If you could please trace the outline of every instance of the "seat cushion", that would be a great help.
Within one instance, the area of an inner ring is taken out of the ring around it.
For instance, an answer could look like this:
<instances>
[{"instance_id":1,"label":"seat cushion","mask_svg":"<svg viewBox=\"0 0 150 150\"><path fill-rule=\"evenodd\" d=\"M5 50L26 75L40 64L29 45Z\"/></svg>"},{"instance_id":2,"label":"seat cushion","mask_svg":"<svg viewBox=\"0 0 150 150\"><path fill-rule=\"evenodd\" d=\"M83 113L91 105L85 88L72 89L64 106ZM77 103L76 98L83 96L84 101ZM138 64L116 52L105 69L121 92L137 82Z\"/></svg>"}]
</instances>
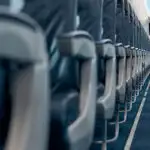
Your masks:
<instances>
[{"instance_id":1,"label":"seat cushion","mask_svg":"<svg viewBox=\"0 0 150 150\"><path fill-rule=\"evenodd\" d=\"M77 91L73 90L69 90L65 91L66 90L58 92L57 92L52 95L52 100L59 103L56 103L59 105L54 107L61 107L61 110L59 110L64 112L62 112L66 117L66 124L68 125L72 123L77 118L79 114L79 93Z\"/></svg>"},{"instance_id":2,"label":"seat cushion","mask_svg":"<svg viewBox=\"0 0 150 150\"><path fill-rule=\"evenodd\" d=\"M69 145L68 134L68 125L69 125L75 121L79 114L79 95L77 91L73 90L63 90L59 92L58 91L52 94L52 102L51 121L51 125L50 148L53 149L66 149L67 146L67 150Z\"/></svg>"}]
</instances>

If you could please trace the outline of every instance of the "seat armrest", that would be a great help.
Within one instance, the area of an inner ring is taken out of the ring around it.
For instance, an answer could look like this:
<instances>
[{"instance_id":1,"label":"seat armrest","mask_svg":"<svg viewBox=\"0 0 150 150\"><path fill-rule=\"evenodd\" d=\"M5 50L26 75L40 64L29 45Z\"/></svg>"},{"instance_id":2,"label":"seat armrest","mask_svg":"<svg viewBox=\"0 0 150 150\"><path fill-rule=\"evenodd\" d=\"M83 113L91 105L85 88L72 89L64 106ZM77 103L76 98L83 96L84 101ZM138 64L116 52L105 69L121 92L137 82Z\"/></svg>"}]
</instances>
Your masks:
<instances>
[{"instance_id":1,"label":"seat armrest","mask_svg":"<svg viewBox=\"0 0 150 150\"><path fill-rule=\"evenodd\" d=\"M95 52L95 47L95 46L93 42L93 38L86 32L82 31L73 31L62 35L58 37L58 43L59 49L62 55L67 56L76 57L74 58L81 59L90 59L94 57L95 57L95 53L94 51L93 53L93 48ZM81 46L82 44L82 48Z\"/></svg>"},{"instance_id":2,"label":"seat armrest","mask_svg":"<svg viewBox=\"0 0 150 150\"><path fill-rule=\"evenodd\" d=\"M122 43L117 43L116 46L116 57L125 57L126 56L126 52L125 48L124 48Z\"/></svg>"},{"instance_id":3,"label":"seat armrest","mask_svg":"<svg viewBox=\"0 0 150 150\"><path fill-rule=\"evenodd\" d=\"M116 57L116 53L114 53L114 45L113 45L111 40L109 39L103 39L105 40L101 40L101 41L96 43L96 47L98 47L96 49L97 53L100 58L109 58L107 59L111 58Z\"/></svg>"}]
</instances>

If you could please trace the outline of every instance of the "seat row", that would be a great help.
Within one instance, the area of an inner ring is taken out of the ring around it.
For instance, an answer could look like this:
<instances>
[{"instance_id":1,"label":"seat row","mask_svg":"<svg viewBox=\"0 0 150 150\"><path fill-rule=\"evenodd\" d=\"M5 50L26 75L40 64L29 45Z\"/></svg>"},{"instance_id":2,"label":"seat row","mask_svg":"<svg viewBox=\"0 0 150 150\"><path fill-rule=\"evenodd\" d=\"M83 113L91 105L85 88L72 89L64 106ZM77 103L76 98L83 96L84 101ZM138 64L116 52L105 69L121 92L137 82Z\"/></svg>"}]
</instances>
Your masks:
<instances>
[{"instance_id":1,"label":"seat row","mask_svg":"<svg viewBox=\"0 0 150 150\"><path fill-rule=\"evenodd\" d=\"M63 5L59 6L58 12L61 12L61 18L54 15L45 34L37 23L27 15L22 13L14 14L8 9L4 8L0 8L0 57L1 61L0 68L1 87L0 98L0 145L3 150L47 150L45 149L83 150L94 149L92 143L100 144L103 150L107 150L107 144L113 142L118 138L119 132L119 125L127 122L127 114L132 110L132 106L136 101L149 75L150 63L150 54L149 50L150 42L148 37L141 24L138 20L129 2L121 0L117 2L112 0L99 1L99 8L94 4L87 1L85 6L82 1L69 0ZM114 137L109 139L109 129L113 130L115 125L115 130L113 131ZM57 1L61 4L60 0L50 1L52 5L57 6ZM79 24L76 28L76 16L80 18ZM124 113L123 121L120 118L120 113ZM97 12L91 8L98 8ZM112 5L108 5L110 1Z\"/></svg>"}]
</instances>

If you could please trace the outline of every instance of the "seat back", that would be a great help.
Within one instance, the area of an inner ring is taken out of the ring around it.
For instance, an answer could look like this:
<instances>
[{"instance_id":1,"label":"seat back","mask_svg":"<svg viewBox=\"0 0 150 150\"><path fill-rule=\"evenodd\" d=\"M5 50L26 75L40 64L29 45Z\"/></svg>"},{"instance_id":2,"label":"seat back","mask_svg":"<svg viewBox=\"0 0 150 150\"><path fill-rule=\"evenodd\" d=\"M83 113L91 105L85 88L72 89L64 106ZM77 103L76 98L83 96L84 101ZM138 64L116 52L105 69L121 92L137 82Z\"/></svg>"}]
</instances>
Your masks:
<instances>
[{"instance_id":1,"label":"seat back","mask_svg":"<svg viewBox=\"0 0 150 150\"><path fill-rule=\"evenodd\" d=\"M97 59L101 59L106 63L104 63L105 65L104 70L101 70L105 72L104 84L104 90L102 94L98 97L97 108L97 116L98 114L100 118L105 119L111 119L114 113L116 100L116 54L115 47L112 43L111 40L105 39L106 40L102 40L99 44L98 42L96 46L97 48L98 56L99 58Z\"/></svg>"},{"instance_id":2,"label":"seat back","mask_svg":"<svg viewBox=\"0 0 150 150\"><path fill-rule=\"evenodd\" d=\"M132 81L133 67L135 66L132 65L134 61L133 62L133 57L132 52L129 45L125 47L126 49L126 79L127 89L129 93L131 93L132 87Z\"/></svg>"},{"instance_id":3,"label":"seat back","mask_svg":"<svg viewBox=\"0 0 150 150\"><path fill-rule=\"evenodd\" d=\"M103 85L101 86L99 86L99 88L103 88L103 90L98 90L98 94L97 111L97 116L103 119L111 119L113 115L115 107L116 93L116 53L115 46L113 45L115 41L115 1L113 1L107 0L102 3L101 8L103 11L103 18L102 22L103 26L103 33L102 40L96 44L98 55L98 76L99 82L98 80L99 85Z\"/></svg>"},{"instance_id":4,"label":"seat back","mask_svg":"<svg viewBox=\"0 0 150 150\"><path fill-rule=\"evenodd\" d=\"M46 47L42 31L38 25L31 19L28 16L19 14L12 14L5 8L0 8L0 42L1 40L0 49L0 57L4 70L8 70L6 74L7 89L3 88L9 92L3 92L8 94L7 98L4 99L5 107L3 116L4 118L1 123L7 137L5 140L5 145L4 149L9 150L28 149L33 149L42 150L47 146L48 130L50 116L49 112L50 102L48 88L48 82L49 84L48 75L48 61L47 56L45 52ZM9 107L11 108L11 114L6 114ZM1 81L4 74L1 71ZM4 124L8 126L8 129L5 129ZM9 102L12 104L10 106L6 104ZM8 116L11 116L9 121L4 122L9 119ZM4 136L1 134L0 132L0 136ZM5 68L8 66L10 68Z\"/></svg>"},{"instance_id":5,"label":"seat back","mask_svg":"<svg viewBox=\"0 0 150 150\"><path fill-rule=\"evenodd\" d=\"M76 118L71 123L68 129L69 138L70 142L71 149L88 149L92 141L93 134L94 128L94 124L96 108L95 106L96 102L96 80L97 82L96 74L96 58L95 47L94 43L90 37L86 32L76 32L78 31L67 34L64 34L59 40L59 48L61 52L62 56L68 56L73 57L78 61L82 61L81 64L81 69L80 82L81 80L80 87L80 92L77 91L79 96L77 100L79 101L79 112L80 112ZM88 118L88 123L87 121Z\"/></svg>"},{"instance_id":6,"label":"seat back","mask_svg":"<svg viewBox=\"0 0 150 150\"><path fill-rule=\"evenodd\" d=\"M50 52L51 58L51 69L50 71L53 84L51 85L52 89L52 123L51 130L53 130L51 135L50 146L51 149L68 149L76 150L81 149L88 149L92 141L94 129L94 124L96 108L96 83L97 79L96 66L96 54L94 42L92 38L88 33L84 32L76 31L75 24L77 8L77 1L73 0L69 1L61 2L62 4L60 8L59 8L59 4L56 8L62 9L63 14L62 17L63 24L59 23L61 30L56 27L57 33L55 36L52 31L49 33L52 39L57 39L57 47L54 52L56 53ZM69 146L68 147L64 146L66 142ZM50 24L54 24L51 21ZM80 23L83 21L81 19ZM68 16L67 14L71 14ZM69 19L71 16L71 20Z\"/></svg>"},{"instance_id":7,"label":"seat back","mask_svg":"<svg viewBox=\"0 0 150 150\"><path fill-rule=\"evenodd\" d=\"M123 25L124 21L123 23L124 15L124 8L123 3L122 1L118 1L117 5L116 18L116 25L117 23L116 28L116 50L117 66L117 101L122 103L123 102L125 101L125 95L126 83L125 74L126 72L125 73L126 65L126 51L123 44L124 40L123 41L124 35L122 30L124 23Z\"/></svg>"},{"instance_id":8,"label":"seat back","mask_svg":"<svg viewBox=\"0 0 150 150\"><path fill-rule=\"evenodd\" d=\"M104 0L103 7L103 39L108 39L112 40L113 43L115 43L116 39L116 1L112 0L114 1L110 0Z\"/></svg>"},{"instance_id":9,"label":"seat back","mask_svg":"<svg viewBox=\"0 0 150 150\"><path fill-rule=\"evenodd\" d=\"M136 78L136 74L137 62L136 50L134 48L132 51L132 65L133 63L132 67L133 71L132 69L132 77L135 81Z\"/></svg>"},{"instance_id":10,"label":"seat back","mask_svg":"<svg viewBox=\"0 0 150 150\"><path fill-rule=\"evenodd\" d=\"M140 53L138 48L135 49L136 51L137 62L136 67L136 76L138 79L138 77L140 70Z\"/></svg>"},{"instance_id":11,"label":"seat back","mask_svg":"<svg viewBox=\"0 0 150 150\"><path fill-rule=\"evenodd\" d=\"M124 46L126 50L126 84L127 89L126 93L128 98L128 95L130 100L131 97L130 96L132 89L132 52L131 47L133 43L132 38L133 38L133 34L132 19L132 14L131 10L132 11L130 6L128 2L128 1L125 0L123 1L124 5L123 4L124 8L123 7L124 11L123 13L124 19L124 28L121 30L124 30L123 35L124 37L126 34L126 38L122 38L124 39L123 42L125 46Z\"/></svg>"},{"instance_id":12,"label":"seat back","mask_svg":"<svg viewBox=\"0 0 150 150\"><path fill-rule=\"evenodd\" d=\"M131 93L133 89L133 86L132 85L134 85L135 78L136 72L137 59L136 58L135 49L134 45L135 47L135 33L134 18L134 12L130 3L128 2L127 1L128 13L128 18L130 30L129 31L128 43L130 46L130 56L128 57L129 63L130 72L129 74L127 70L127 74L129 75L128 77L128 81L131 81L129 85L131 86L127 87L131 90L128 91Z\"/></svg>"},{"instance_id":13,"label":"seat back","mask_svg":"<svg viewBox=\"0 0 150 150\"><path fill-rule=\"evenodd\" d=\"M118 73L117 77L118 75L117 80L117 100L122 103L125 101L125 96L126 82L125 77L126 61L126 53L125 49L122 44L119 45L118 43L116 46L117 63L119 64L117 64L118 72L116 73Z\"/></svg>"}]
</instances>

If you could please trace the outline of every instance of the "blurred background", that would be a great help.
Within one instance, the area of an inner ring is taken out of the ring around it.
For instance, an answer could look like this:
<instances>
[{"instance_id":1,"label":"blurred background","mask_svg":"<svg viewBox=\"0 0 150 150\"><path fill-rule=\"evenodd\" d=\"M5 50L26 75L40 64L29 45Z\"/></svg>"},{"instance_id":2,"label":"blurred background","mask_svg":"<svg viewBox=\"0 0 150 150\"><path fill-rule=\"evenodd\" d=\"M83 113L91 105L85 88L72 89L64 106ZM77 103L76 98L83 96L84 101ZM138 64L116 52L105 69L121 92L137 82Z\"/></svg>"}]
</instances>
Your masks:
<instances>
[{"instance_id":1,"label":"blurred background","mask_svg":"<svg viewBox=\"0 0 150 150\"><path fill-rule=\"evenodd\" d=\"M150 12L150 0L129 0L133 7L136 13L139 18L139 19L143 25L148 35L149 34L150 34L150 14L149 16Z\"/></svg>"},{"instance_id":2,"label":"blurred background","mask_svg":"<svg viewBox=\"0 0 150 150\"><path fill-rule=\"evenodd\" d=\"M150 36L150 0L129 0L129 1L132 5L139 19L143 25L148 35L149 34ZM11 0L11 7L12 11L17 12L22 8L24 4L24 0Z\"/></svg>"}]
</instances>

